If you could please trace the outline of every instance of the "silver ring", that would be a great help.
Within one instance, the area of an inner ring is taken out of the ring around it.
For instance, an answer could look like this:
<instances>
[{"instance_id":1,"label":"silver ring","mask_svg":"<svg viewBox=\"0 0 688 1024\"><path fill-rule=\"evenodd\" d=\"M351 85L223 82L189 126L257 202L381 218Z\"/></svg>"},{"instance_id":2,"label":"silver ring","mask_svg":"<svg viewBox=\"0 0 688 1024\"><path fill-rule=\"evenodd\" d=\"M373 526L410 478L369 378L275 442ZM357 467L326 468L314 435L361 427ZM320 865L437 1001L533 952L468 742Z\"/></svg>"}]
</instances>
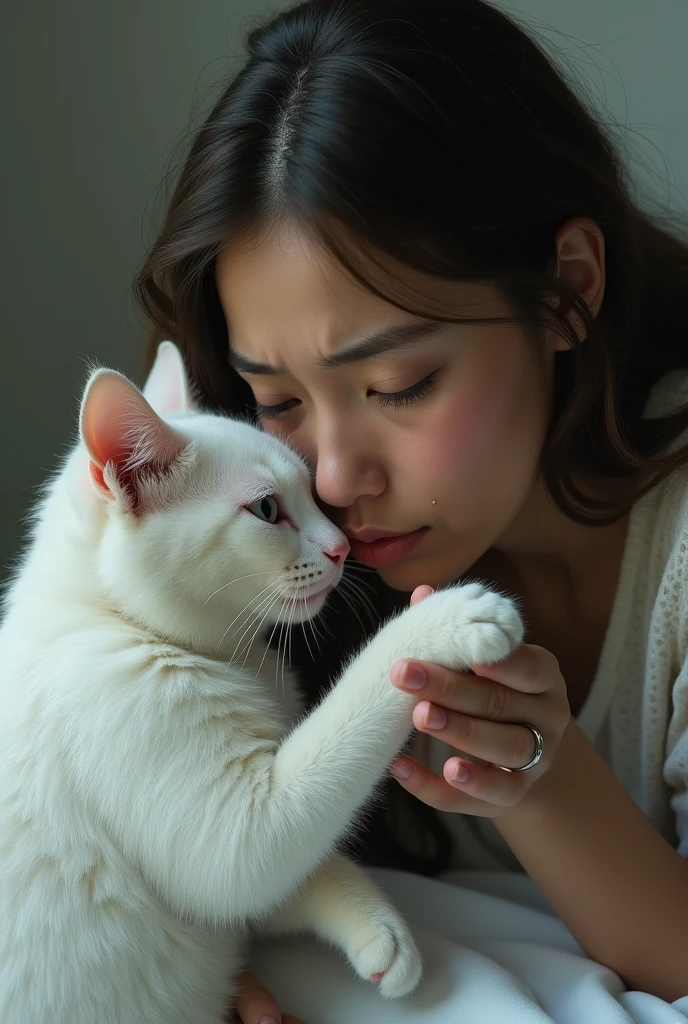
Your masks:
<instances>
[{"instance_id":1,"label":"silver ring","mask_svg":"<svg viewBox=\"0 0 688 1024\"><path fill-rule=\"evenodd\" d=\"M534 767L538 763L542 756L544 743L542 735L537 728L527 723L518 723L531 731L535 739L536 747L534 755L528 763L522 767L513 769L505 768L503 770L511 772L524 772L529 770Z\"/></svg>"}]
</instances>

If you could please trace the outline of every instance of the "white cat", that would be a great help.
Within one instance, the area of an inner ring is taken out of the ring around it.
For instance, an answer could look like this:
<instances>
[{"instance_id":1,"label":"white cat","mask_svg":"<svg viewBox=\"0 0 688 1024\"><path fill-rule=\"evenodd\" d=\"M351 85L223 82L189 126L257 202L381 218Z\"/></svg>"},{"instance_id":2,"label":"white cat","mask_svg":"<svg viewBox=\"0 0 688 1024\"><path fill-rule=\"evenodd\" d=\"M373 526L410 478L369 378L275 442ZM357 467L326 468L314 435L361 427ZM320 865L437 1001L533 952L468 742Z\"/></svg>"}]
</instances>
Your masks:
<instances>
[{"instance_id":1,"label":"white cat","mask_svg":"<svg viewBox=\"0 0 688 1024\"><path fill-rule=\"evenodd\" d=\"M163 342L143 395L119 373L99 369L90 378L81 406L80 438L37 510L32 542L8 595L0 641L0 1022L10 1024L220 1024L250 931L258 927L273 933L309 929L342 949L361 978L379 975L382 994L401 997L421 978L420 957L403 920L358 866L332 851L409 733L413 700L390 684L389 669L406 655L456 667L504 658L521 639L521 621L510 602L477 585L444 590L391 621L355 659L313 712L298 722L299 702L294 676L282 672L263 635L265 626L315 616L341 577L347 539L316 509L307 471L295 452L252 426L194 410L179 351Z\"/></svg>"}]
</instances>

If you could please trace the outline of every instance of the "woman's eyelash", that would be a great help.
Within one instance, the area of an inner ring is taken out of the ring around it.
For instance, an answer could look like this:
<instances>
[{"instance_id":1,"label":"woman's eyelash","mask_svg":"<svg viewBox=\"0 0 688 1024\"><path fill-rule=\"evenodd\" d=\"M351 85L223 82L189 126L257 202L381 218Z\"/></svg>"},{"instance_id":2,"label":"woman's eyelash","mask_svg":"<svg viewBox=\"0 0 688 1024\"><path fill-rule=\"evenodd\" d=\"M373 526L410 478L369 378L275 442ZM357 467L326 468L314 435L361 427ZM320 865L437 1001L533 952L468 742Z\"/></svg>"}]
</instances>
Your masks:
<instances>
[{"instance_id":1,"label":"woman's eyelash","mask_svg":"<svg viewBox=\"0 0 688 1024\"><path fill-rule=\"evenodd\" d=\"M406 406L430 394L435 387L437 370L433 372L413 385L401 391L389 393L379 392L374 392L376 399L380 405L385 406L391 405L396 408Z\"/></svg>"},{"instance_id":2,"label":"woman's eyelash","mask_svg":"<svg viewBox=\"0 0 688 1024\"><path fill-rule=\"evenodd\" d=\"M258 419L275 419L291 409L294 405L299 403L297 399L290 399L278 404L266 406L254 401L254 413Z\"/></svg>"},{"instance_id":3,"label":"woman's eyelash","mask_svg":"<svg viewBox=\"0 0 688 1024\"><path fill-rule=\"evenodd\" d=\"M435 387L437 370L413 385L400 391L391 393L379 392L372 392L380 406L392 406L396 408L406 406L430 394ZM298 404L298 399L290 399L275 405L263 405L257 402L254 403L254 413L260 419L277 419Z\"/></svg>"}]
</instances>

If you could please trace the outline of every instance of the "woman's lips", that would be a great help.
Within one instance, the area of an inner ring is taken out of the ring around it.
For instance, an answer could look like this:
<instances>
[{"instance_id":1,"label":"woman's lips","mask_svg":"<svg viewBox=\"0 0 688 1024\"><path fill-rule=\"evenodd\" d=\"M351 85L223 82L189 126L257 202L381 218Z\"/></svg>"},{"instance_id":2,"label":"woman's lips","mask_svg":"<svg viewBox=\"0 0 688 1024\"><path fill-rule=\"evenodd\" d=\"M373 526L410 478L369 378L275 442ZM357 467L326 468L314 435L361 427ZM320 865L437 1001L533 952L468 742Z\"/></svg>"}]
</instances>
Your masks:
<instances>
[{"instance_id":1,"label":"woman's lips","mask_svg":"<svg viewBox=\"0 0 688 1024\"><path fill-rule=\"evenodd\" d=\"M394 535L377 530L362 530L355 534L344 531L347 535L350 542L352 555L362 564L376 568L390 565L408 556L418 545L430 528L426 526L412 532Z\"/></svg>"}]
</instances>

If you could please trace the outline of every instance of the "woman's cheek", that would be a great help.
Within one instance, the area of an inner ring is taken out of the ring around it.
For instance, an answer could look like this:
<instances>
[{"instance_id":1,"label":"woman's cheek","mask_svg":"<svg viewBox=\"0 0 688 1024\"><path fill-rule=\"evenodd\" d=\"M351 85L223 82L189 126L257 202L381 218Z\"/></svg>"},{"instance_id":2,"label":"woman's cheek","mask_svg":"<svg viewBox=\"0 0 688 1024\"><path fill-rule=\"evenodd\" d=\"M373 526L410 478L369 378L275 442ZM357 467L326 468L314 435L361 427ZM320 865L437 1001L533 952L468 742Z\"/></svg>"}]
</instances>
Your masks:
<instances>
[{"instance_id":1,"label":"woman's cheek","mask_svg":"<svg viewBox=\"0 0 688 1024\"><path fill-rule=\"evenodd\" d=\"M290 422L290 416L286 415L276 418L263 420L261 426L264 431L282 441L287 442L296 449L303 458L311 458L314 454L312 440L302 424Z\"/></svg>"},{"instance_id":2,"label":"woman's cheek","mask_svg":"<svg viewBox=\"0 0 688 1024\"><path fill-rule=\"evenodd\" d=\"M415 477L433 483L436 489L464 491L466 485L476 486L491 476L496 434L490 407L481 395L472 395L465 400L444 403L424 425L404 439L406 456Z\"/></svg>"}]
</instances>

